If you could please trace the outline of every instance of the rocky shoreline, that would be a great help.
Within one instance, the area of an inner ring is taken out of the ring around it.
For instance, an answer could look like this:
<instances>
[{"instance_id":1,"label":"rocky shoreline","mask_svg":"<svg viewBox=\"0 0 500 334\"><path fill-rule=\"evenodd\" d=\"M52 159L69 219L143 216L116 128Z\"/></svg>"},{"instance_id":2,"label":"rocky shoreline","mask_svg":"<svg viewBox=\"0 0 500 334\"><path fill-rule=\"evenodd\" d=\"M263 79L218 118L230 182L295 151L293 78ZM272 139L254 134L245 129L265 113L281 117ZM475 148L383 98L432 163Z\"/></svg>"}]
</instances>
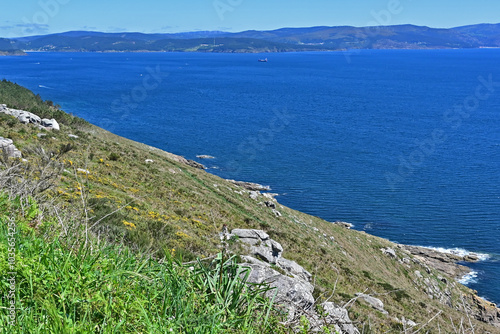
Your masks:
<instances>
[{"instance_id":1,"label":"rocky shoreline","mask_svg":"<svg viewBox=\"0 0 500 334\"><path fill-rule=\"evenodd\" d=\"M473 263L481 260L477 254L473 253L462 255L442 251L428 247L408 245L401 244L397 244L396 247L414 256L415 259L423 265L434 269L448 276L454 278L458 283L465 276L473 272L473 270L462 263ZM272 195L271 197L267 196L276 202L275 197L278 194L260 193L263 192L267 192L271 190L270 186L265 186L257 183L241 181L229 180L228 181L247 190L251 198L257 199L261 195ZM332 223L348 229L353 228L353 224L341 221L336 221ZM385 251L390 253L394 251L388 251Z\"/></svg>"},{"instance_id":2,"label":"rocky shoreline","mask_svg":"<svg viewBox=\"0 0 500 334\"><path fill-rule=\"evenodd\" d=\"M287 310L289 317L287 321L292 323L305 314L314 328L320 328L323 320L312 307L315 303L315 299L312 295L314 288L310 273L297 263L282 257L283 247L263 230L234 229L230 234L221 235L221 239L230 240L233 236L237 237L248 255L242 257L251 269L250 283L258 283L267 282L279 289L277 299ZM438 300L444 304L450 306L450 286L472 270L461 263L480 261L479 257L472 254L462 256L443 252L430 248L390 243L388 247L381 249L382 253L405 266L420 264L419 268L414 272L416 284L432 299ZM227 180L241 188L234 192L253 199L260 205L272 211L277 217L281 217L280 207L273 194L268 193L272 188L255 183ZM467 313L484 322L500 327L500 308L474 294L466 297ZM320 305L329 313L328 323L336 324L337 331L344 333L359 333L350 319L346 309L333 303L327 302ZM36 115L20 110L9 109L4 105L0 105L0 112L16 117L18 121L49 130L58 130L59 126L56 120L41 119ZM382 300L360 292L355 298L365 302L382 313L386 314ZM20 157L20 152L16 151L13 140L0 138L0 150L14 153ZM169 157L190 166L203 169L202 165L190 160L168 153ZM432 268L442 274L437 281L430 278ZM333 223L347 229L352 228L351 224L340 221ZM328 236L333 241L335 236ZM445 284L444 289L438 284ZM155 162L151 160L147 163Z\"/></svg>"},{"instance_id":3,"label":"rocky shoreline","mask_svg":"<svg viewBox=\"0 0 500 334\"><path fill-rule=\"evenodd\" d=\"M399 244L398 247L407 251L413 255L415 259L419 260L424 264L441 272L453 278L458 281L466 275L472 272L470 268L459 263L472 262L478 262L479 258L474 255L468 255L462 256L454 254L442 252L434 249L418 246L403 245Z\"/></svg>"},{"instance_id":4,"label":"rocky shoreline","mask_svg":"<svg viewBox=\"0 0 500 334\"><path fill-rule=\"evenodd\" d=\"M425 265L451 277L459 282L464 276L473 272L472 269L462 264L463 263L472 263L480 261L480 259L477 254L472 253L465 255L460 255L441 251L428 247L397 244L397 247L402 250L413 255L415 259ZM249 192L249 196L257 200L259 194L260 196L262 191L267 192L271 190L270 186L265 186L257 183L231 180L228 181L243 188ZM332 223L349 229L353 227L353 224L341 221L336 221ZM274 201L275 194L271 194Z\"/></svg>"}]
</instances>

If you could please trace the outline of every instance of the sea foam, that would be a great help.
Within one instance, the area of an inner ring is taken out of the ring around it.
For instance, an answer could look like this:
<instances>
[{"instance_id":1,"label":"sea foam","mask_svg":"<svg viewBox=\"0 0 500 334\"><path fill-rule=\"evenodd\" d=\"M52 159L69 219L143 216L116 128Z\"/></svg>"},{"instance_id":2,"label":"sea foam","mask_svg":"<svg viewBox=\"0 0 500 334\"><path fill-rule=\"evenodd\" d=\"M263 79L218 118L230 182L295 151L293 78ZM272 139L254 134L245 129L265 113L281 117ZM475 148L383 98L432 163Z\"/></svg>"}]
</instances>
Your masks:
<instances>
[{"instance_id":1,"label":"sea foam","mask_svg":"<svg viewBox=\"0 0 500 334\"><path fill-rule=\"evenodd\" d=\"M474 271L468 273L461 278L458 282L464 285L467 285L473 283L477 283L478 272Z\"/></svg>"},{"instance_id":2,"label":"sea foam","mask_svg":"<svg viewBox=\"0 0 500 334\"><path fill-rule=\"evenodd\" d=\"M437 251L443 253L456 255L462 257L464 257L468 255L477 257L480 261L484 261L489 259L490 255L485 253L481 253L469 251L461 248L447 248L439 247L419 246L421 247Z\"/></svg>"}]
</instances>

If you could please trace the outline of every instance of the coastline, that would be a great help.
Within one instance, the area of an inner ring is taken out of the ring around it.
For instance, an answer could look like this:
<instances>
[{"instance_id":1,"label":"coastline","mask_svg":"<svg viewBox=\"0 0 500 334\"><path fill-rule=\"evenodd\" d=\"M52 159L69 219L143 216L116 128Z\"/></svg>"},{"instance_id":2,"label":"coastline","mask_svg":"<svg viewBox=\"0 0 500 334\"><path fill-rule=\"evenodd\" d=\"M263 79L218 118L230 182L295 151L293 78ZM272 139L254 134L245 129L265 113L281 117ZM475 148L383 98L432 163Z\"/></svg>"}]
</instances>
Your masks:
<instances>
[{"instance_id":1,"label":"coastline","mask_svg":"<svg viewBox=\"0 0 500 334\"><path fill-rule=\"evenodd\" d=\"M57 50L53 51L49 50L19 50L24 53L18 54L2 54L0 50L0 56L25 56L30 54L28 53L204 53L227 54L268 54L291 53L300 53L315 52L326 53L330 52L335 53L352 53L369 50L372 51L386 51L395 50L406 51L410 50L414 51L449 50L483 50L500 49L500 47L480 47L464 48L442 47L420 47L416 48L406 47L396 47L392 48L371 48L349 49L342 48L340 49L315 49L293 50L277 50L265 49L267 50L249 49L221 50L222 51L212 50L104 50L100 51L90 50Z\"/></svg>"},{"instance_id":2,"label":"coastline","mask_svg":"<svg viewBox=\"0 0 500 334\"><path fill-rule=\"evenodd\" d=\"M458 250L400 244L393 242L386 238L382 238L404 252L411 255L422 264L432 268L452 278L465 286L463 278L474 273L472 269L464 264L477 262L488 259L488 255L471 252L464 250ZM230 179L223 179L229 182L244 189L250 193L250 197L257 197L262 195L276 203L272 207L276 209L276 204L279 204L275 197L279 195L271 193L271 186L245 181L238 181ZM179 155L174 154L152 146L126 138L126 139L146 148L151 151L161 152L168 158L183 164L203 171L209 173L204 165ZM8 108L4 105L0 105L0 113L16 114L20 111ZM331 224L336 224L348 229L354 226L351 223L338 221ZM207 155L198 155L197 159L213 159L214 157ZM29 113L31 118L35 119L39 116ZM363 231L357 231L373 236L375 236ZM386 252L391 254L395 251L391 250ZM107 131L94 125L96 128ZM217 175L210 173L212 175L218 177ZM267 201L265 204L269 206Z\"/></svg>"},{"instance_id":3,"label":"coastline","mask_svg":"<svg viewBox=\"0 0 500 334\"><path fill-rule=\"evenodd\" d=\"M471 269L467 264L489 260L489 255L487 254L468 251L464 249L450 248L444 248L429 246L420 246L395 243L386 238L381 238L388 242L393 243L395 247L404 252L411 255L422 265L436 270L441 273L454 279L456 282L468 287L467 285L472 279L476 278L478 273ZM277 202L276 198L279 194L270 193L272 187L257 183L245 181L237 181L230 179L226 180L247 190L254 193L259 193L263 192L264 196L271 197ZM348 229L351 229L354 225L350 223L341 221L330 222L336 224ZM485 302L496 304L483 297L477 296ZM377 236L361 231L357 231L375 237ZM208 173L208 169L204 170ZM500 306L500 304L495 305Z\"/></svg>"},{"instance_id":4,"label":"coastline","mask_svg":"<svg viewBox=\"0 0 500 334\"><path fill-rule=\"evenodd\" d=\"M334 233L329 227L322 230L321 225L313 225L312 220L309 224L306 220L296 220L297 225L304 231L317 235L336 249L331 254L343 255L355 261L360 258L366 257L370 258L368 266L357 270L365 269L362 276L373 281L372 275L382 274L388 268L395 269L396 274L406 271L408 276L413 281L411 291L414 287L419 290L418 295L425 304L433 300L438 302L444 307L452 304L452 295L446 291L454 291L462 293L475 318L498 327L499 320L495 318L489 322L492 312L497 312L496 306L486 300L479 297L475 291L463 287L443 269L433 267L432 258L440 257L435 254L429 255L429 250L424 247L398 245L386 239L370 235L361 231L347 231L351 226L347 223L338 223ZM187 173L195 175L210 174L210 185L217 194L226 187L229 191L227 199L246 198L250 205L261 208L260 210L273 213L271 220L278 220L282 213L287 215L294 210L279 204L268 192L271 188L256 183L226 180L205 171L204 173L188 159L140 142L121 137L135 146L147 152L154 152L161 156L177 162L182 165L192 167L196 169L187 169ZM268 225L259 225L262 229L278 235L286 230L286 226L278 222L274 229ZM92 133L109 134L109 140L115 142L114 138L119 136L93 125ZM448 262L447 266L455 268L453 262L462 260L466 258L454 255L445 257ZM375 283L391 290L400 286L395 280L390 283ZM323 245L317 242L310 246L310 250L320 250ZM186 168L169 169L168 173L177 174ZM352 239L357 239L359 243L353 250L348 247L352 242L357 243ZM385 263L384 267L379 267L374 263L374 258L381 263ZM412 254L412 250L421 254L420 259ZM155 164L155 160L145 160L145 164ZM381 310L387 313L393 305L389 304L387 308ZM333 223L322 220L320 224L329 225ZM371 248L365 249L365 245L373 244ZM297 219L296 215L301 213L295 212L292 219ZM410 288L400 287L405 290L410 292ZM285 242L283 233L280 241ZM237 188L228 187L229 183ZM458 272L464 273L465 269L458 267L463 270ZM237 192L240 196L233 194ZM323 255L327 254L325 249ZM416 249L406 247L416 247Z\"/></svg>"}]
</instances>

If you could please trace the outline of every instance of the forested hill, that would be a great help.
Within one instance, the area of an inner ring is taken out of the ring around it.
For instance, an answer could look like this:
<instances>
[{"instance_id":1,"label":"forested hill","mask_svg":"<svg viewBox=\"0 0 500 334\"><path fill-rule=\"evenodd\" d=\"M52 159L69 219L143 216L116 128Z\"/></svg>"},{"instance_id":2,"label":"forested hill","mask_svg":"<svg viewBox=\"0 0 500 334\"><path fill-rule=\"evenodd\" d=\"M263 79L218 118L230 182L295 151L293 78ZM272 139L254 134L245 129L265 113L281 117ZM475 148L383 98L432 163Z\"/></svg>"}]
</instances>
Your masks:
<instances>
[{"instance_id":1,"label":"forested hill","mask_svg":"<svg viewBox=\"0 0 500 334\"><path fill-rule=\"evenodd\" d=\"M409 25L366 27L353 27L349 26L333 27L285 28L269 31L257 31L253 30L235 33L209 31L169 34L109 33L77 31L48 35L6 39L0 39L0 51L8 51L12 53L16 50L38 51L107 52L143 51L148 52L272 52L338 50L357 49L427 49L500 47L500 24L480 24L446 29Z\"/></svg>"}]
</instances>

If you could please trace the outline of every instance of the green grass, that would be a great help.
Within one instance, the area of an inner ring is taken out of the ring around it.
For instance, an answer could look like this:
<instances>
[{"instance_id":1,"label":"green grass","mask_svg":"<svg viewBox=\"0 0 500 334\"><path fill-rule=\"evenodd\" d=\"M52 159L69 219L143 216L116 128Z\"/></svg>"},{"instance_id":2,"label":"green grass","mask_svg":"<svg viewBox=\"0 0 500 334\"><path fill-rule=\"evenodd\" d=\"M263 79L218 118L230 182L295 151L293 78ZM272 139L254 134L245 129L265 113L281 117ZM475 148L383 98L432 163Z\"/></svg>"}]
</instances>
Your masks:
<instances>
[{"instance_id":1,"label":"green grass","mask_svg":"<svg viewBox=\"0 0 500 334\"><path fill-rule=\"evenodd\" d=\"M43 236L55 222L50 217L32 227L40 213L35 202L31 201L22 211L19 199L10 200L3 192L0 197L0 272L4 273L0 287L1 296L8 296L10 289L7 278L15 277L16 324L12 327L5 309L11 299L3 298L0 315L0 326L4 333L230 333L272 333L269 318L273 302L261 296L270 289L266 286L250 286L245 284L249 270L237 265L234 257L224 258L221 252L213 262L199 261L190 268L169 256L160 262L144 254L133 253L126 247L92 245L87 245L81 240L70 238L62 239ZM7 249L9 221L16 225L14 268L10 268Z\"/></svg>"},{"instance_id":2,"label":"green grass","mask_svg":"<svg viewBox=\"0 0 500 334\"><path fill-rule=\"evenodd\" d=\"M39 276L63 278L59 286L54 278L48 287L38 282L37 289L51 289L48 295L26 288L26 296L38 296L29 303L36 302L36 320L51 326L87 326L72 315L77 313L101 327L113 323L126 331L148 333L155 326L162 326L159 331L167 329L171 322L159 302L153 298L158 291L168 292L167 285L161 285L160 274L169 276L187 296L193 295L186 313L201 323L226 323L224 317L237 322L239 312L229 316L213 306L214 313L196 315L202 295L218 303L228 296L210 295L206 285L201 291L197 280L204 276L208 285L210 275L203 274L202 263L210 273L218 271L217 263L203 261L193 273L179 263L214 257L221 252L219 234L224 223L230 228L252 228L263 229L284 247L283 257L296 261L314 275L315 289L314 294L320 302L332 295L331 300L342 306L359 292L374 294L383 301L390 316L386 316L359 301L348 308L351 320L366 333L399 333L394 317L409 319L424 324L441 309L445 311L425 327L431 333L455 333L450 318L457 324L466 316L456 310L462 307L462 296L469 298L474 292L459 284L451 283L447 286L452 297L450 307L428 297L422 286L416 284L416 269L434 281L438 273L427 274L421 266L411 261L407 265L382 254L381 247L397 247L389 241L342 227L277 204L282 217L278 217L268 208L251 199L240 187L204 171L187 166L180 157L149 146L122 138L92 125L73 120L72 116L65 114L60 131L40 131L37 127L15 123L8 117L0 117L0 136L13 139L27 162L0 159L0 183L8 167L19 166L19 177L15 182L28 178L31 188L43 174L54 170L53 187L39 194L34 194L47 230L28 231L21 244L30 245L21 249L26 253L26 270L44 270ZM41 108L50 114L55 109L22 87L5 81L0 84L0 102L22 109ZM82 238L88 237L84 226L93 226L88 232L93 251L80 247ZM496 333L491 327L472 319L477 331ZM102 298L89 304L85 290L91 291ZM78 274L83 265L90 268L84 278ZM186 323L176 323L176 328L187 333ZM30 318L34 308L21 309ZM261 318L268 314L264 306L258 313ZM67 268L60 263L71 254ZM275 318L271 316L270 321L278 332ZM160 266L158 259L171 259ZM132 296L132 292L144 291L143 295ZM79 135L78 139L69 139L68 134ZM50 313L41 309L50 304ZM50 160L51 168L41 168ZM396 248L399 256L412 257L402 253ZM29 273L21 278L29 282ZM40 132L47 133L45 137L37 137ZM51 265L50 257L58 258ZM37 328L34 319L30 326ZM56 172L59 165L64 172ZM90 172L78 172L79 168Z\"/></svg>"}]
</instances>

